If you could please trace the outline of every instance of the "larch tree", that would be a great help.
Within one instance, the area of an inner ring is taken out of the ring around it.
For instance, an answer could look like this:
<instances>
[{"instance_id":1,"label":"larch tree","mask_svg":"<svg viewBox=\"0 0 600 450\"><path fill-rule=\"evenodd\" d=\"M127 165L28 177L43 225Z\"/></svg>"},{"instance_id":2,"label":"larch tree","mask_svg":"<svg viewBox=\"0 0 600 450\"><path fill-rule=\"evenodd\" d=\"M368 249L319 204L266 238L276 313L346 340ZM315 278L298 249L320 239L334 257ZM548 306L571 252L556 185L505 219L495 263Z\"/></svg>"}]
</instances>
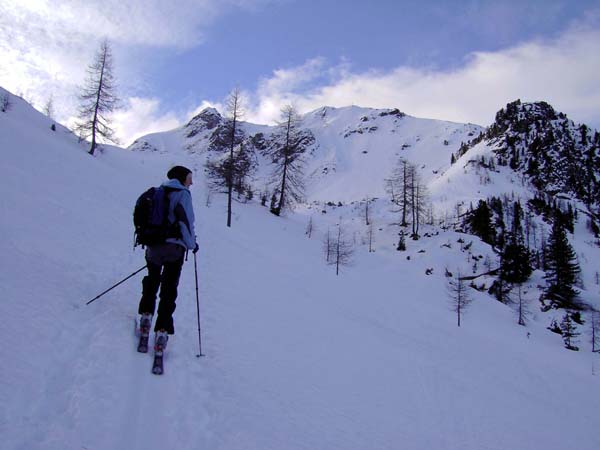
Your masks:
<instances>
[{"instance_id":1,"label":"larch tree","mask_svg":"<svg viewBox=\"0 0 600 450\"><path fill-rule=\"evenodd\" d=\"M417 240L419 239L419 225L425 221L426 217L428 197L427 190L417 170L416 166L410 164L408 174L409 180L408 184L409 194L409 201L412 218L412 239Z\"/></svg>"},{"instance_id":2,"label":"larch tree","mask_svg":"<svg viewBox=\"0 0 600 450\"><path fill-rule=\"evenodd\" d=\"M399 225L404 227L407 226L407 219L410 207L409 198L409 179L410 165L406 159L401 158L392 172L390 178L386 179L386 192L390 195L392 203L401 208L396 212L401 212L401 220Z\"/></svg>"},{"instance_id":3,"label":"larch tree","mask_svg":"<svg viewBox=\"0 0 600 450\"><path fill-rule=\"evenodd\" d=\"M323 240L323 252L325 256L326 262L329 264L331 261L331 257L333 250L332 251L333 245L333 241L330 228L328 229L326 234L324 235Z\"/></svg>"},{"instance_id":4,"label":"larch tree","mask_svg":"<svg viewBox=\"0 0 600 450\"><path fill-rule=\"evenodd\" d=\"M399 208L393 212L401 213L399 226L406 227L410 218L412 225L412 238L416 240L419 238L419 225L427 220L427 207L428 197L426 188L419 175L416 166L410 163L403 158L400 158L390 177L386 181L385 189L390 196L392 203Z\"/></svg>"},{"instance_id":5,"label":"larch tree","mask_svg":"<svg viewBox=\"0 0 600 450\"><path fill-rule=\"evenodd\" d=\"M529 307L529 303L528 299L524 296L523 289L521 284L517 285L516 300L515 299L516 306L516 310L518 318L518 324L524 326L526 325L528 320L531 313Z\"/></svg>"},{"instance_id":6,"label":"larch tree","mask_svg":"<svg viewBox=\"0 0 600 450\"><path fill-rule=\"evenodd\" d=\"M110 116L118 107L119 101L116 95L116 85L113 70L113 57L109 43L106 39L101 44L93 62L88 68L87 79L82 92L79 97L80 101L80 106L77 123L75 129L81 140L91 139L89 154L93 155L100 141L117 143L114 130L111 126Z\"/></svg>"},{"instance_id":7,"label":"larch tree","mask_svg":"<svg viewBox=\"0 0 600 450\"><path fill-rule=\"evenodd\" d=\"M55 112L54 111L54 99L52 93L48 98L43 108L43 113L48 117L51 119L54 119Z\"/></svg>"},{"instance_id":8,"label":"larch tree","mask_svg":"<svg viewBox=\"0 0 600 450\"><path fill-rule=\"evenodd\" d=\"M374 252L373 248L374 236L375 232L374 231L374 223L375 222L371 221L368 226L367 236L368 236L369 253L370 253Z\"/></svg>"},{"instance_id":9,"label":"larch tree","mask_svg":"<svg viewBox=\"0 0 600 450\"><path fill-rule=\"evenodd\" d=\"M466 309L471 302L471 298L467 290L468 288L466 281L462 277L460 270L456 270L456 277L449 277L448 280L447 289L450 299L451 308L457 315L457 324L459 328L461 325L461 319L464 314ZM445 272L449 273L447 268Z\"/></svg>"},{"instance_id":10,"label":"larch tree","mask_svg":"<svg viewBox=\"0 0 600 450\"><path fill-rule=\"evenodd\" d=\"M314 225L313 216L310 216L309 221L306 228L305 234L307 235L309 239L311 238L314 230Z\"/></svg>"},{"instance_id":11,"label":"larch tree","mask_svg":"<svg viewBox=\"0 0 600 450\"><path fill-rule=\"evenodd\" d=\"M344 234L344 231L341 222L338 225L337 235L334 239L330 241L331 249L329 264L331 265L335 265L336 269L336 275L339 275L340 267L350 265L352 261L352 257L354 253L354 249L351 241L347 240Z\"/></svg>"},{"instance_id":12,"label":"larch tree","mask_svg":"<svg viewBox=\"0 0 600 450\"><path fill-rule=\"evenodd\" d=\"M590 331L590 341L592 344L592 352L600 352L600 314L597 310L592 310L591 316Z\"/></svg>"},{"instance_id":13,"label":"larch tree","mask_svg":"<svg viewBox=\"0 0 600 450\"><path fill-rule=\"evenodd\" d=\"M219 190L227 194L227 226L231 227L233 193L235 189L241 196L247 188L245 180L254 167L249 150L243 144L245 136L240 124L243 113L242 102L240 90L236 88L229 95L227 101L227 111L225 120L212 134L209 144L209 150L219 153L219 157L207 161L206 165L211 189Z\"/></svg>"},{"instance_id":14,"label":"larch tree","mask_svg":"<svg viewBox=\"0 0 600 450\"><path fill-rule=\"evenodd\" d=\"M281 119L264 152L271 160L274 167L272 179L275 186L276 198L271 207L271 212L278 217L285 208L292 208L294 204L300 201L304 196L303 171L304 162L302 157L310 144L314 143L314 137L310 131L302 128L301 118L293 106L288 105L282 108Z\"/></svg>"}]
</instances>

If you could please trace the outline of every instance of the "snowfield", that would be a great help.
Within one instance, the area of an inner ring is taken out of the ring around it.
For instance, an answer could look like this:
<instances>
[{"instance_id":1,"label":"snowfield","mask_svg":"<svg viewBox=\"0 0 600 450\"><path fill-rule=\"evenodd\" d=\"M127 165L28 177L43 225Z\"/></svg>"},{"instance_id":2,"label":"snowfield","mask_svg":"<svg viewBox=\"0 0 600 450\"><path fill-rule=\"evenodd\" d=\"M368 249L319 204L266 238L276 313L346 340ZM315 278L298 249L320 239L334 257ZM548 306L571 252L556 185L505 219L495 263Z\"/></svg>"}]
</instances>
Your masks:
<instances>
[{"instance_id":1,"label":"snowfield","mask_svg":"<svg viewBox=\"0 0 600 450\"><path fill-rule=\"evenodd\" d=\"M487 294L470 289L473 300L458 329L446 292L445 268L471 273L473 255L492 256L491 248L474 237L431 227L420 241L407 240L407 252L396 252L397 232L384 197L374 202L375 252L369 253L363 242L366 229L359 204L327 209L310 205L278 219L257 203L235 204L232 229L225 227L225 199L214 194L208 207L201 166L196 155L185 151L133 152L110 146L93 158L66 129L49 130L52 122L15 96L11 111L0 114L0 150L2 159L0 309L3 321L0 357L4 367L0 395L0 433L3 450L164 450L168 449L253 450L313 449L496 450L595 450L600 448L598 409L600 402L600 362L582 334L579 353L563 349L561 337L546 330L548 316L540 313L536 300L543 275L537 271L526 286L533 315L527 327L519 326L513 311ZM199 296L204 357L197 358L198 347L193 254L184 265L175 316L176 335L168 343L163 377L150 374L152 356L135 352L134 320L141 291L141 273L90 305L84 303L145 264L141 249L133 250L132 208L138 195L149 186L159 184L174 163L197 169L192 191L197 219ZM321 236L341 219L357 244L353 266L342 268L340 276L323 260ZM589 276L588 292L599 290L590 280L598 254L589 249L584 270ZM310 240L304 232L311 215L317 230ZM474 242L468 251L457 241Z\"/></svg>"}]
</instances>

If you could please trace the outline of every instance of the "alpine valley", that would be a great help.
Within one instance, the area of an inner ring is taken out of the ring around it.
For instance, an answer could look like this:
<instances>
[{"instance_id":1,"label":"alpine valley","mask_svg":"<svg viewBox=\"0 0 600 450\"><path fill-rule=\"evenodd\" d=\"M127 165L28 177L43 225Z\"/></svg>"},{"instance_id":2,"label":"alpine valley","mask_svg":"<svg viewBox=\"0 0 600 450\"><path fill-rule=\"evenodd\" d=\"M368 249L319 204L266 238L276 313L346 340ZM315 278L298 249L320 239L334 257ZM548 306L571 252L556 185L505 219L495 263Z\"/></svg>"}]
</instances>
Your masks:
<instances>
[{"instance_id":1,"label":"alpine valley","mask_svg":"<svg viewBox=\"0 0 600 450\"><path fill-rule=\"evenodd\" d=\"M272 215L280 190L272 152L282 127L239 122L237 152L245 152L246 171L233 190L232 227L226 227L227 197L214 183L208 170L229 157L218 144L227 132L228 117L208 107L179 128L138 138L128 149L103 144L94 157L71 131L40 113L22 99L0 87L0 152L2 160L0 315L4 320L0 358L4 366L0 398L0 431L3 449L262 449L487 449L554 450L599 448L600 360L600 230L600 132L577 123L545 102L512 101L498 111L494 123L481 126L412 117L400 109L341 108L323 107L302 115L298 124L303 136L301 199ZM160 378L151 374L152 357L137 352L133 327L142 279L129 280L87 307L85 302L145 264L142 250L133 248L132 210L136 199L146 188L160 184L173 164L194 169L193 195L199 251L197 255L201 327L197 325L193 254L184 265L175 316L176 331L164 356L165 372ZM196 358L200 331L204 357ZM336 261L340 247L348 253Z\"/></svg>"}]
</instances>

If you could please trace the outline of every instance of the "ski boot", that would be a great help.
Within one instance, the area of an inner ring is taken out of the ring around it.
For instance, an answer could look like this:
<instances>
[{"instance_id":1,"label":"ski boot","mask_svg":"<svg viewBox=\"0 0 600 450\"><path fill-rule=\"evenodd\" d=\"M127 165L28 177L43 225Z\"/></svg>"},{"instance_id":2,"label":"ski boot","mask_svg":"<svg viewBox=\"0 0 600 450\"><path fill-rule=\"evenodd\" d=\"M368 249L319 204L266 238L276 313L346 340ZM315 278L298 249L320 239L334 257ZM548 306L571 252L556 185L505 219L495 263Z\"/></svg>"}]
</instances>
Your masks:
<instances>
[{"instance_id":1,"label":"ski boot","mask_svg":"<svg viewBox=\"0 0 600 450\"><path fill-rule=\"evenodd\" d=\"M140 334L138 347L137 351L141 353L148 353L148 345L149 337L152 321L152 315L148 313L143 313L140 318Z\"/></svg>"},{"instance_id":2,"label":"ski boot","mask_svg":"<svg viewBox=\"0 0 600 450\"><path fill-rule=\"evenodd\" d=\"M154 359L152 369L152 373L158 375L162 375L164 371L163 364L163 353L166 347L168 340L168 335L166 331L160 329L155 335Z\"/></svg>"}]
</instances>

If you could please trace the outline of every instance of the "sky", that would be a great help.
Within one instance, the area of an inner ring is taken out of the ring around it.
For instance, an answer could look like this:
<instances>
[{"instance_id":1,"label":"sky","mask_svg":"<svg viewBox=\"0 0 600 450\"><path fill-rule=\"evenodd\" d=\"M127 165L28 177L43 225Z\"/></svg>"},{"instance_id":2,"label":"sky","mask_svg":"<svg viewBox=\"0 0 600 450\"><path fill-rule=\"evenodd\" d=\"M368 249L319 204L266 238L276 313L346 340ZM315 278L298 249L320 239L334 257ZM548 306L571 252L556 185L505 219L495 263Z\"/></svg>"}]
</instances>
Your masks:
<instances>
[{"instance_id":1,"label":"sky","mask_svg":"<svg viewBox=\"0 0 600 450\"><path fill-rule=\"evenodd\" d=\"M1 0L0 13L0 85L33 103L40 111L52 97L55 120L72 125L78 106L77 96L86 79L86 71L104 38L108 40L114 53L114 68L122 108L113 115L113 124L122 146L145 134L172 129L185 123L207 105L223 110L226 97L237 86L243 93L245 120L268 124L276 123L283 105L292 104L304 113L325 105L338 107L350 105L378 108L397 108L412 116L488 125L492 123L496 112L512 100L547 101L575 121L600 129L600 0L492 0L397 0L349 1L317 0L120 0Z\"/></svg>"}]
</instances>

